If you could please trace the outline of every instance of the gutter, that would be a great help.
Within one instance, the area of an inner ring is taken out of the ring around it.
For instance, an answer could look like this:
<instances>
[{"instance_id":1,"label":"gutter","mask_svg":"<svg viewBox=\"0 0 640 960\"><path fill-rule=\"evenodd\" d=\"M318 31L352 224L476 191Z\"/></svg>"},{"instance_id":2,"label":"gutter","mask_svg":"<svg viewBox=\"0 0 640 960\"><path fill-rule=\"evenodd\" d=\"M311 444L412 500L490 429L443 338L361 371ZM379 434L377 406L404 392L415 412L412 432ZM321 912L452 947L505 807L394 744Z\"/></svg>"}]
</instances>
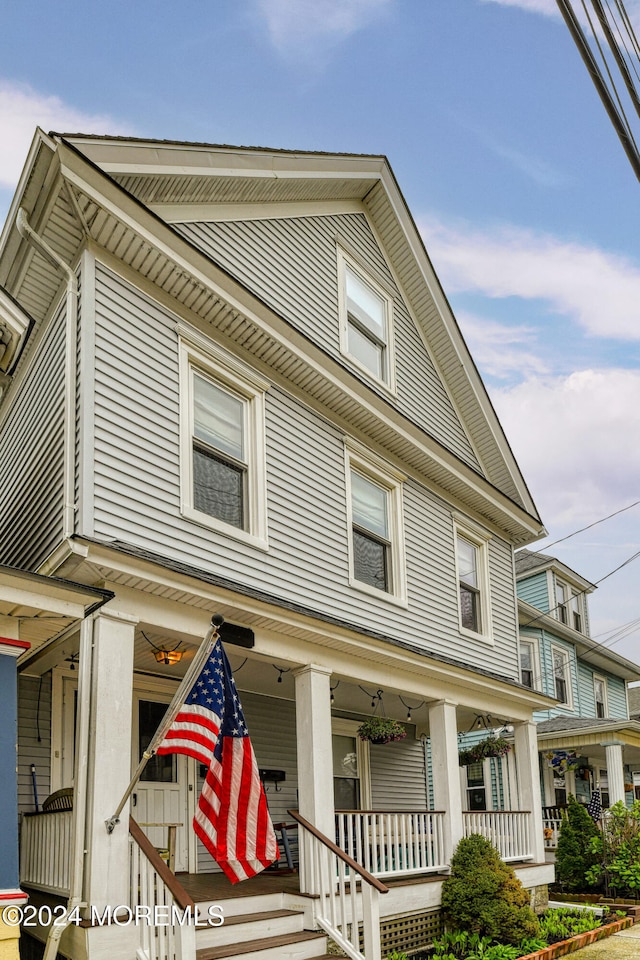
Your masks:
<instances>
[{"instance_id":1,"label":"gutter","mask_svg":"<svg viewBox=\"0 0 640 960\"><path fill-rule=\"evenodd\" d=\"M75 519L74 482L75 452L75 388L77 376L76 346L77 338L78 298L78 284L75 272L70 267L29 224L24 208L20 206L16 219L16 227L22 238L36 250L50 263L64 274L67 282L66 303L64 393L64 440L63 463L63 540L68 538L74 533Z\"/></svg>"}]
</instances>

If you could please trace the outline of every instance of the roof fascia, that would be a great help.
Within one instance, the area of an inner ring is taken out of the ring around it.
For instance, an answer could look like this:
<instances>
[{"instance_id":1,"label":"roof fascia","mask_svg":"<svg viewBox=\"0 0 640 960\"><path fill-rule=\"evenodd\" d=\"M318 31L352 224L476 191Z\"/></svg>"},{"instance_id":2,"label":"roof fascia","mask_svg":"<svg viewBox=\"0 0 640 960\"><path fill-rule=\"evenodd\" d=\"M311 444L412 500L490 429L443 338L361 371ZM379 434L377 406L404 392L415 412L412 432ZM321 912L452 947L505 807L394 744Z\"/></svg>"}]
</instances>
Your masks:
<instances>
[{"instance_id":1,"label":"roof fascia","mask_svg":"<svg viewBox=\"0 0 640 960\"><path fill-rule=\"evenodd\" d=\"M610 722L606 725L593 724L592 726L576 727L574 728L542 732L538 732L538 740L550 740L565 739L580 736L588 736L595 735L600 739L607 739L616 733L627 730L637 735L640 735L640 722L635 720L624 719L614 723Z\"/></svg>"},{"instance_id":2,"label":"roof fascia","mask_svg":"<svg viewBox=\"0 0 640 960\"><path fill-rule=\"evenodd\" d=\"M165 255L185 269L234 308L268 330L273 337L294 346L300 356L326 378L332 378L341 389L356 397L359 403L396 431L422 447L434 461L455 475L480 496L521 526L532 540L544 534L539 518L529 513L422 430L401 415L383 399L377 396L277 314L272 309L226 272L97 167L64 142L58 147L62 175L137 232L151 240Z\"/></svg>"},{"instance_id":3,"label":"roof fascia","mask_svg":"<svg viewBox=\"0 0 640 960\"><path fill-rule=\"evenodd\" d=\"M53 577L44 576L4 565L0 565L0 596L4 600L20 605L38 607L66 616L82 618L113 598L113 592Z\"/></svg>"},{"instance_id":4,"label":"roof fascia","mask_svg":"<svg viewBox=\"0 0 640 960\"><path fill-rule=\"evenodd\" d=\"M578 587L582 592L591 593L597 588L596 585L587 580L556 558L551 558L538 566L530 568L526 571L522 573L516 573L516 579L520 581L550 569L559 574L562 579L568 581L570 585Z\"/></svg>"},{"instance_id":5,"label":"roof fascia","mask_svg":"<svg viewBox=\"0 0 640 960\"><path fill-rule=\"evenodd\" d=\"M25 204L25 198L34 179L43 182L56 151L56 144L38 127L35 133L10 206L0 238L0 262L6 254L6 247L15 228L15 220L20 206L26 206L31 214L30 205Z\"/></svg>"}]
</instances>

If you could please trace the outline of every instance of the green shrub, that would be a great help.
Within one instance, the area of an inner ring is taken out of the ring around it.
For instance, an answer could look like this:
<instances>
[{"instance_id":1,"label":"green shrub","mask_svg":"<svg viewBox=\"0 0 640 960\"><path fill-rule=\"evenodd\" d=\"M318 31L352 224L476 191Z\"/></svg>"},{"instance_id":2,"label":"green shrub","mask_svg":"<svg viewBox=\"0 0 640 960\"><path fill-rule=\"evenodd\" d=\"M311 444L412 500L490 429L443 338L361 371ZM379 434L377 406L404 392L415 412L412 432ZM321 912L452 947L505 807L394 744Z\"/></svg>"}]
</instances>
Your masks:
<instances>
[{"instance_id":1,"label":"green shrub","mask_svg":"<svg viewBox=\"0 0 640 960\"><path fill-rule=\"evenodd\" d=\"M409 959L406 953L393 950L387 954L387 960L409 960Z\"/></svg>"},{"instance_id":2,"label":"green shrub","mask_svg":"<svg viewBox=\"0 0 640 960\"><path fill-rule=\"evenodd\" d=\"M600 855L593 845L591 840L599 837L599 831L585 807L569 795L567 814L561 826L556 855L556 880L566 890L589 890L598 885L598 873L592 869L599 864Z\"/></svg>"},{"instance_id":3,"label":"green shrub","mask_svg":"<svg viewBox=\"0 0 640 960\"><path fill-rule=\"evenodd\" d=\"M550 944L569 938L596 928L600 925L600 920L594 911L568 908L556 908L545 911L541 918L540 923L542 934Z\"/></svg>"},{"instance_id":4,"label":"green shrub","mask_svg":"<svg viewBox=\"0 0 640 960\"><path fill-rule=\"evenodd\" d=\"M640 801L634 801L631 809L627 809L622 802L616 803L610 810L604 826L604 836L598 831L596 836L591 841L592 854L596 862L588 872L588 879L595 883L603 877L607 889L619 895L637 898L640 888Z\"/></svg>"},{"instance_id":5,"label":"green shrub","mask_svg":"<svg viewBox=\"0 0 640 960\"><path fill-rule=\"evenodd\" d=\"M497 850L481 835L473 835L460 841L451 862L451 875L443 882L442 907L446 923L455 929L472 933L508 944L518 945L522 939L539 935L538 921L529 904L529 895L515 875L514 871L501 860Z\"/></svg>"}]
</instances>

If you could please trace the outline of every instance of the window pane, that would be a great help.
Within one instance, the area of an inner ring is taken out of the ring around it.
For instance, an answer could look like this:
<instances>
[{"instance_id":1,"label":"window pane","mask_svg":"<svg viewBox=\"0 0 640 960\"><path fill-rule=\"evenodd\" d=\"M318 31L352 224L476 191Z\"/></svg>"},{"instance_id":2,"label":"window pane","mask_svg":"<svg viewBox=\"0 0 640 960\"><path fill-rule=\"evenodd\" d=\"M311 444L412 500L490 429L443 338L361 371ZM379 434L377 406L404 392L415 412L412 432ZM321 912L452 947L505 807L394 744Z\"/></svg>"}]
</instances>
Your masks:
<instances>
[{"instance_id":1,"label":"window pane","mask_svg":"<svg viewBox=\"0 0 640 960\"><path fill-rule=\"evenodd\" d=\"M531 644L524 642L521 646L520 658L521 666L521 682L526 686L533 688L533 649Z\"/></svg>"},{"instance_id":2,"label":"window pane","mask_svg":"<svg viewBox=\"0 0 640 960\"><path fill-rule=\"evenodd\" d=\"M346 268L346 280L347 310L354 315L381 340L385 340L385 301L367 284L348 268Z\"/></svg>"},{"instance_id":3,"label":"window pane","mask_svg":"<svg viewBox=\"0 0 640 960\"><path fill-rule=\"evenodd\" d=\"M383 380L383 348L378 344L369 338L359 329L354 324L348 323L348 349L349 353L379 378Z\"/></svg>"},{"instance_id":4,"label":"window pane","mask_svg":"<svg viewBox=\"0 0 640 960\"><path fill-rule=\"evenodd\" d=\"M356 741L354 737L333 734L332 738L333 768L334 777L350 777L357 778L359 775L358 771Z\"/></svg>"},{"instance_id":5,"label":"window pane","mask_svg":"<svg viewBox=\"0 0 640 960\"><path fill-rule=\"evenodd\" d=\"M208 444L240 461L245 461L243 431L245 402L201 377L194 375L194 435Z\"/></svg>"},{"instance_id":6,"label":"window pane","mask_svg":"<svg viewBox=\"0 0 640 960\"><path fill-rule=\"evenodd\" d=\"M194 505L196 509L238 528L244 529L244 471L216 457L210 453L194 446L193 456L194 490Z\"/></svg>"},{"instance_id":7,"label":"window pane","mask_svg":"<svg viewBox=\"0 0 640 960\"><path fill-rule=\"evenodd\" d=\"M461 621L462 627L475 632L479 632L478 625L478 595L475 590L468 589L462 582L460 585L460 599Z\"/></svg>"},{"instance_id":8,"label":"window pane","mask_svg":"<svg viewBox=\"0 0 640 960\"><path fill-rule=\"evenodd\" d=\"M388 540L387 504L389 492L360 474L352 471L351 476L352 504L352 519L355 524Z\"/></svg>"},{"instance_id":9,"label":"window pane","mask_svg":"<svg viewBox=\"0 0 640 960\"><path fill-rule=\"evenodd\" d=\"M152 740L167 710L168 704L139 700L139 755L140 759ZM155 755L149 760L140 777L141 782L156 782L173 783L177 782L177 767L175 755Z\"/></svg>"},{"instance_id":10,"label":"window pane","mask_svg":"<svg viewBox=\"0 0 640 960\"><path fill-rule=\"evenodd\" d=\"M478 584L477 567L477 549L474 545L460 537L457 538L457 552L459 579L469 586L477 588Z\"/></svg>"},{"instance_id":11,"label":"window pane","mask_svg":"<svg viewBox=\"0 0 640 960\"><path fill-rule=\"evenodd\" d=\"M374 539L369 537L354 529L353 534L354 576L357 580L387 592L388 587L387 572L387 549L386 545Z\"/></svg>"}]
</instances>

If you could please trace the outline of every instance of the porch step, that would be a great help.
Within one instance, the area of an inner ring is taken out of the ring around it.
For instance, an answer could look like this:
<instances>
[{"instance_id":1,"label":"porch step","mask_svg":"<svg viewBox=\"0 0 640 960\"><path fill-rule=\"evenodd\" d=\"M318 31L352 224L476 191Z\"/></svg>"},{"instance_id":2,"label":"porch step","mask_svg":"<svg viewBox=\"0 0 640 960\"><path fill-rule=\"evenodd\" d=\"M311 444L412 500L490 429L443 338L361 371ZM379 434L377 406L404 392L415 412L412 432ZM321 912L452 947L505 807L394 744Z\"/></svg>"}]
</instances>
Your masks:
<instances>
[{"instance_id":1,"label":"porch step","mask_svg":"<svg viewBox=\"0 0 640 960\"><path fill-rule=\"evenodd\" d=\"M225 914L225 923L219 926L199 925L197 929L197 949L210 947L214 948L272 937L303 932L303 915L298 911L281 909L263 912L229 916Z\"/></svg>"},{"instance_id":2,"label":"porch step","mask_svg":"<svg viewBox=\"0 0 640 960\"><path fill-rule=\"evenodd\" d=\"M204 915L209 906L223 906L225 923L229 922L232 917L261 913L277 911L284 908L284 895L281 891L267 894L255 895L248 895L240 897L222 897L215 899L197 900L199 909Z\"/></svg>"},{"instance_id":3,"label":"porch step","mask_svg":"<svg viewBox=\"0 0 640 960\"><path fill-rule=\"evenodd\" d=\"M196 954L197 960L255 960L319 960L326 955L326 937L323 933L304 931L298 933L271 937L212 948L197 949Z\"/></svg>"}]
</instances>

